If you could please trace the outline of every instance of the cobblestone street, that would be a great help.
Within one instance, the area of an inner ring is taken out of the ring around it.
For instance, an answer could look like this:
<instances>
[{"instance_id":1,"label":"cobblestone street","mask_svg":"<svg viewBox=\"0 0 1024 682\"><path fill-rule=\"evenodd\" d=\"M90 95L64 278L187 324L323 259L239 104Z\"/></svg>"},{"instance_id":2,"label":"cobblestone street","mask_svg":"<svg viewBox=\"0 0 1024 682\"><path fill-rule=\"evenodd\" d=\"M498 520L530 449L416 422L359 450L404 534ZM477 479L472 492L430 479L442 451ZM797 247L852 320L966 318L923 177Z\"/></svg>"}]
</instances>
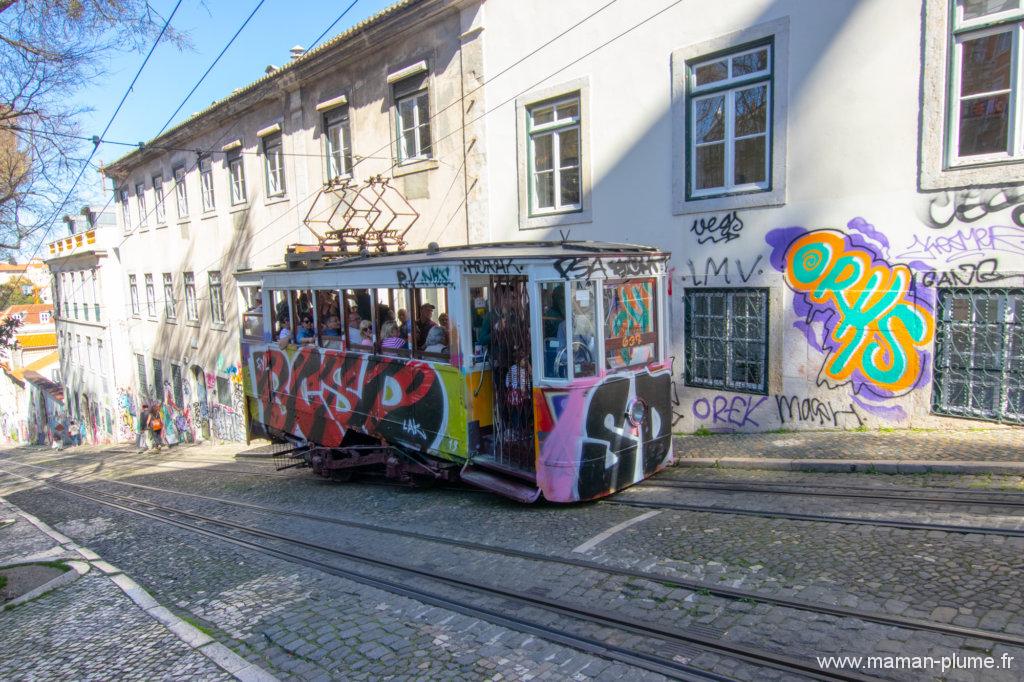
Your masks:
<instances>
[{"instance_id":1,"label":"cobblestone street","mask_svg":"<svg viewBox=\"0 0 1024 682\"><path fill-rule=\"evenodd\" d=\"M851 674L817 656L990 656L991 669L860 669L860 674L883 679L1017 680L1024 664L1024 518L1021 514L1022 476L949 474L883 475L677 467L603 502L572 506L522 506L466 488L398 488L371 477L345 484L324 482L303 468L277 471L278 460L193 448L143 455L114 450L56 452L26 448L0 454L0 496L102 558L77 582L0 615L0 628L18 633L0 660L0 678L222 679L236 673L193 648L132 602L97 567L112 563L163 606L267 676L283 679L658 679L669 672L649 657L738 680L793 679L816 674ZM21 522L0 529L0 549L5 559L55 550L54 541ZM810 673L770 666L774 663L805 662ZM724 436L698 438L710 445Z\"/></svg>"}]
</instances>

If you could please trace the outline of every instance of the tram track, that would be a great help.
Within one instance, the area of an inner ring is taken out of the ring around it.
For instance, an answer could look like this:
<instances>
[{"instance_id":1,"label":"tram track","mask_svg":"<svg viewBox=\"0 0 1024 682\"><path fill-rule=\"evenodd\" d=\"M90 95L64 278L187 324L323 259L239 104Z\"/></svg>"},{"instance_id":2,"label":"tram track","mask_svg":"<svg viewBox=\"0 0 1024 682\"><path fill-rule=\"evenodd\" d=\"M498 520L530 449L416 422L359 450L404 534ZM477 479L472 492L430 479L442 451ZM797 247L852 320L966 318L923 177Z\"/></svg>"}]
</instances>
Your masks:
<instances>
[{"instance_id":1,"label":"tram track","mask_svg":"<svg viewBox=\"0 0 1024 682\"><path fill-rule=\"evenodd\" d=\"M108 480L104 482L152 492L196 499L275 516L285 516L402 537L482 552L527 560L567 566L635 579L645 580L729 600L762 603L768 605L841 618L850 618L890 626L937 633L952 636L977 638L1024 648L1024 637L1000 632L941 623L919 618L892 615L858 609L819 604L803 600L769 596L755 591L730 588L682 578L670 574L636 570L570 557L564 557L465 540L376 524L210 496L122 481ZM141 503L150 504L148 500L131 499ZM47 469L38 465L22 464L30 467Z\"/></svg>"},{"instance_id":2,"label":"tram track","mask_svg":"<svg viewBox=\"0 0 1024 682\"><path fill-rule=\"evenodd\" d=\"M929 493L923 496L908 496L908 492L894 490L890 495L888 490L874 490L867 488L852 490L841 489L837 491L830 490L831 486L824 485L812 490L783 489L783 487L767 487L760 484L737 483L725 485L714 483L650 479L632 489L669 488L699 490L712 492L769 494L893 501L990 506L1024 508L1024 494L1014 493L998 493L1010 497L1017 496L1018 500L969 499L955 495L973 495L969 492L949 494L939 494Z\"/></svg>"},{"instance_id":3,"label":"tram track","mask_svg":"<svg viewBox=\"0 0 1024 682\"><path fill-rule=\"evenodd\" d=\"M849 671L822 671L812 660L722 640L694 628L679 629L623 616L613 612L591 608L448 574L429 568L374 557L139 499L68 483L58 483L1 469L7 475L41 484L63 493L180 528L270 556L305 566L445 609L451 610L519 631L539 636L554 642L681 680L727 680L732 679L654 653L629 649L532 619L472 603L468 601L377 575L371 575L212 529L213 526L382 569L546 611L561 616L632 634L658 642L657 649L694 648L740 660L748 664L819 680L843 680L862 682L876 678Z\"/></svg>"}]
</instances>

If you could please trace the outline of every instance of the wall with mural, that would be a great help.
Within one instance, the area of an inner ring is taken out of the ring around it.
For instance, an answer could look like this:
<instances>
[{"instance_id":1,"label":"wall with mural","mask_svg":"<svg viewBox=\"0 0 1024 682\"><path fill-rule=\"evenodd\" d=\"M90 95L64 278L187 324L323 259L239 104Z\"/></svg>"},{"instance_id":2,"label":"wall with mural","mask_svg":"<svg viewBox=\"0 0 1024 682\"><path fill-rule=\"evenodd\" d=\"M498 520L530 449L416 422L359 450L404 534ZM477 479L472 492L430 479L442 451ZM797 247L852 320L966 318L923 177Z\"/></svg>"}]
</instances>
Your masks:
<instances>
[{"instance_id":1,"label":"wall with mural","mask_svg":"<svg viewBox=\"0 0 1024 682\"><path fill-rule=\"evenodd\" d=\"M1004 375L1003 361L1024 351L1013 348L1016 339L1001 323L1017 319L1016 304L1024 286L1024 189L994 189L910 195L910 199L875 201L872 214L851 206L840 220L835 217L845 206L830 210L756 210L690 218L687 232L672 268L677 294L673 297L675 370L673 430L714 432L854 428L967 426L958 416L1014 423L1024 410L1024 396L1015 394L1015 378ZM688 384L682 362L686 355L685 303L687 291L758 287L768 291L767 392L717 391ZM988 379L969 368L979 360L971 352L989 357ZM785 214L821 215L821 220L787 225ZM957 315L977 339L955 335ZM966 292L958 302L953 290ZM981 303L971 297L985 291Z\"/></svg>"}]
</instances>

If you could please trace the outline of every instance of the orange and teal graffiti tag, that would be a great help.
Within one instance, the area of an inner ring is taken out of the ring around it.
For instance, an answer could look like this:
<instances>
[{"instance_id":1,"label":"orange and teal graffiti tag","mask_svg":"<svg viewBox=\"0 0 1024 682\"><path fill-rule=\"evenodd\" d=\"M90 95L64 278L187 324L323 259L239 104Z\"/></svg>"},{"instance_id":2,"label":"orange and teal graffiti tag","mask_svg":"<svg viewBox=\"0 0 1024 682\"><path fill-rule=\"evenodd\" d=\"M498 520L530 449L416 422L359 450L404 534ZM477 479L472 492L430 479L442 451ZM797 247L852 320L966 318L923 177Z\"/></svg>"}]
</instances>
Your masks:
<instances>
[{"instance_id":1,"label":"orange and teal graffiti tag","mask_svg":"<svg viewBox=\"0 0 1024 682\"><path fill-rule=\"evenodd\" d=\"M879 388L898 393L912 389L921 375L925 348L932 342L935 322L932 312L917 302L911 292L914 277L908 266L901 264L891 265L879 259L868 249L850 244L842 233L830 230L819 230L806 233L790 243L785 255L785 280L794 291L805 294L811 302L831 308L836 316L830 334L832 352L821 369L825 377L839 383L850 381L858 373Z\"/></svg>"}]
</instances>

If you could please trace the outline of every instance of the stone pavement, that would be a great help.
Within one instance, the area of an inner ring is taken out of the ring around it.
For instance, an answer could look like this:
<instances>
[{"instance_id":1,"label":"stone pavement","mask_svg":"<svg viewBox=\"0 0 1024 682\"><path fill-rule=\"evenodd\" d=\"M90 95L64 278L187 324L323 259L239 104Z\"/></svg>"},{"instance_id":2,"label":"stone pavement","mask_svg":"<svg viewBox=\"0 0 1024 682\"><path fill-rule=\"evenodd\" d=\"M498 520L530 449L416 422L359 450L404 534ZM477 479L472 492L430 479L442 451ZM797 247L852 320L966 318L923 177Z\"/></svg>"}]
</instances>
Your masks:
<instances>
[{"instance_id":1,"label":"stone pavement","mask_svg":"<svg viewBox=\"0 0 1024 682\"><path fill-rule=\"evenodd\" d=\"M673 440L676 456L682 466L716 466L730 468L764 468L798 470L875 472L882 473L917 473L936 472L957 473L1024 474L1024 427L994 427L957 430L824 431L775 432L751 434L723 434L678 436Z\"/></svg>"},{"instance_id":2,"label":"stone pavement","mask_svg":"<svg viewBox=\"0 0 1024 682\"><path fill-rule=\"evenodd\" d=\"M273 676L248 663L160 605L136 583L88 549L81 546L0 498L0 516L16 519L14 523L0 527L0 566L38 561L64 560L78 570L79 578L66 574L55 582L62 583L26 602L10 606L0 613L0 632L4 632L0 661L0 680L66 679L85 680L231 680L275 680Z\"/></svg>"}]
</instances>

